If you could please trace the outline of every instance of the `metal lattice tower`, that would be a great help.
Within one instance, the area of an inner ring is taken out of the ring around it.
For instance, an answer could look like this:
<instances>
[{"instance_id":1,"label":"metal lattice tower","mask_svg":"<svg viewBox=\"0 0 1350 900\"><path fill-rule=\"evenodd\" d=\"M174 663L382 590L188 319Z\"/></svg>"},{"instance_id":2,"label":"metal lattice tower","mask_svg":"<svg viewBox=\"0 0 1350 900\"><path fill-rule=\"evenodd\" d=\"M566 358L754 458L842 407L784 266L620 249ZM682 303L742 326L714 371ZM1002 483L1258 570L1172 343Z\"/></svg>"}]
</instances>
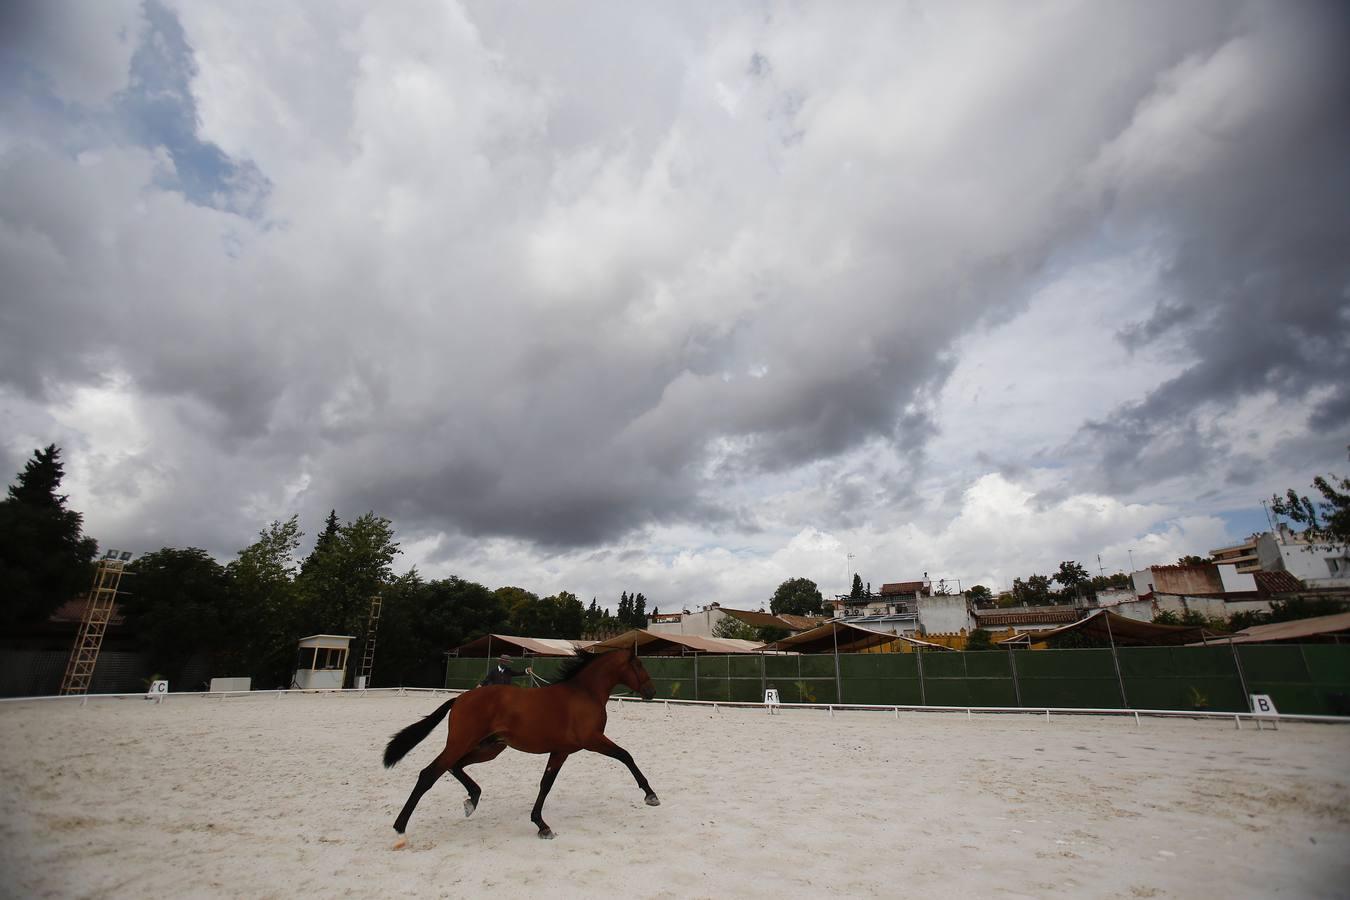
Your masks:
<instances>
[{"instance_id":1,"label":"metal lattice tower","mask_svg":"<svg viewBox=\"0 0 1350 900\"><path fill-rule=\"evenodd\" d=\"M375 595L371 599L367 631L359 673L359 677L365 680L358 682L368 687L373 669L377 630L382 604L382 599L381 595Z\"/></svg>"},{"instance_id":2,"label":"metal lattice tower","mask_svg":"<svg viewBox=\"0 0 1350 900\"><path fill-rule=\"evenodd\" d=\"M116 595L126 562L120 559L105 558L98 562L87 604L59 691L60 695L87 694L91 684L102 642L114 609Z\"/></svg>"}]
</instances>

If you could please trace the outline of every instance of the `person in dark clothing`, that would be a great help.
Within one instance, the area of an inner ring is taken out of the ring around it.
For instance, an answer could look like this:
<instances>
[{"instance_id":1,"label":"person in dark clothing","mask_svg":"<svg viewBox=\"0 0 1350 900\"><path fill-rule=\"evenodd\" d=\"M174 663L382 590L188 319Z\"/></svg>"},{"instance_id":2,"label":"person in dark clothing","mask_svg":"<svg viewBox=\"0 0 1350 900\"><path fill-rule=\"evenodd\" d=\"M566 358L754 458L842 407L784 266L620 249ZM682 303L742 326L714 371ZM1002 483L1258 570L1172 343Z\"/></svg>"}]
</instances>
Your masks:
<instances>
[{"instance_id":1,"label":"person in dark clothing","mask_svg":"<svg viewBox=\"0 0 1350 900\"><path fill-rule=\"evenodd\" d=\"M498 659L497 664L480 683L480 686L493 685L512 685L512 679L532 673L532 667L526 667L524 671L516 671L510 668L511 658L503 653Z\"/></svg>"}]
</instances>

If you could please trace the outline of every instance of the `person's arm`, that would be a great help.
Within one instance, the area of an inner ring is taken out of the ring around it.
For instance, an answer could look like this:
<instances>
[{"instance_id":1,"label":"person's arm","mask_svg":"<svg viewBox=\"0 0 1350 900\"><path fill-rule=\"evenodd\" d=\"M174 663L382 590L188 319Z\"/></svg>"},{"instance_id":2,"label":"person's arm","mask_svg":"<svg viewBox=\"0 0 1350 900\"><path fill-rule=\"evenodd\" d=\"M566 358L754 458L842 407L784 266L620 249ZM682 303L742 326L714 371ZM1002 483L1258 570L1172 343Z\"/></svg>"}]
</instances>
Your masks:
<instances>
[{"instance_id":1,"label":"person's arm","mask_svg":"<svg viewBox=\"0 0 1350 900\"><path fill-rule=\"evenodd\" d=\"M508 668L504 671L513 678L523 677L527 674L528 670L524 671L517 671L513 669Z\"/></svg>"}]
</instances>

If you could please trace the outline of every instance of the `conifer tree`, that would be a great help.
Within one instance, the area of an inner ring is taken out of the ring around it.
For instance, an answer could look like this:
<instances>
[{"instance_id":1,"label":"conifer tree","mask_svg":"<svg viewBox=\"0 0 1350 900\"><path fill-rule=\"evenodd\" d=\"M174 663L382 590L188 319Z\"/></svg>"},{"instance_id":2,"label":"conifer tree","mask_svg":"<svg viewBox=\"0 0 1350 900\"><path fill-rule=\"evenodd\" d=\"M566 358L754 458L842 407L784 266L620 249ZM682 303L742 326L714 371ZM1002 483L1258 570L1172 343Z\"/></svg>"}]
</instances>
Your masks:
<instances>
[{"instance_id":1,"label":"conifer tree","mask_svg":"<svg viewBox=\"0 0 1350 900\"><path fill-rule=\"evenodd\" d=\"M7 628L19 623L41 621L62 604L89 587L91 576L90 564L97 552L96 542L82 534L82 514L66 508L67 495L56 493L64 474L59 449L54 444L34 453L0 505L0 623Z\"/></svg>"}]
</instances>

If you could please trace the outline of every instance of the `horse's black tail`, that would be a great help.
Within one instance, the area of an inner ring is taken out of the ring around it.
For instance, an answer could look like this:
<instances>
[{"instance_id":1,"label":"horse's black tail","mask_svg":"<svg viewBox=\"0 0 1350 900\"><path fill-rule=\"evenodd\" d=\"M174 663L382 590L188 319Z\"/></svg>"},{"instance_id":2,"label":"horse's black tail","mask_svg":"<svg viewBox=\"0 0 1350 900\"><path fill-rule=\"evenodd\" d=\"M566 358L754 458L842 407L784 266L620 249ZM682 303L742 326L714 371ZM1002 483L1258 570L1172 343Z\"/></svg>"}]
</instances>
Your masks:
<instances>
[{"instance_id":1,"label":"horse's black tail","mask_svg":"<svg viewBox=\"0 0 1350 900\"><path fill-rule=\"evenodd\" d=\"M383 761L386 768L392 767L398 762L419 743L428 736L435 727L447 716L458 697L454 697L443 704L432 713L395 734L388 743L384 752Z\"/></svg>"}]
</instances>

